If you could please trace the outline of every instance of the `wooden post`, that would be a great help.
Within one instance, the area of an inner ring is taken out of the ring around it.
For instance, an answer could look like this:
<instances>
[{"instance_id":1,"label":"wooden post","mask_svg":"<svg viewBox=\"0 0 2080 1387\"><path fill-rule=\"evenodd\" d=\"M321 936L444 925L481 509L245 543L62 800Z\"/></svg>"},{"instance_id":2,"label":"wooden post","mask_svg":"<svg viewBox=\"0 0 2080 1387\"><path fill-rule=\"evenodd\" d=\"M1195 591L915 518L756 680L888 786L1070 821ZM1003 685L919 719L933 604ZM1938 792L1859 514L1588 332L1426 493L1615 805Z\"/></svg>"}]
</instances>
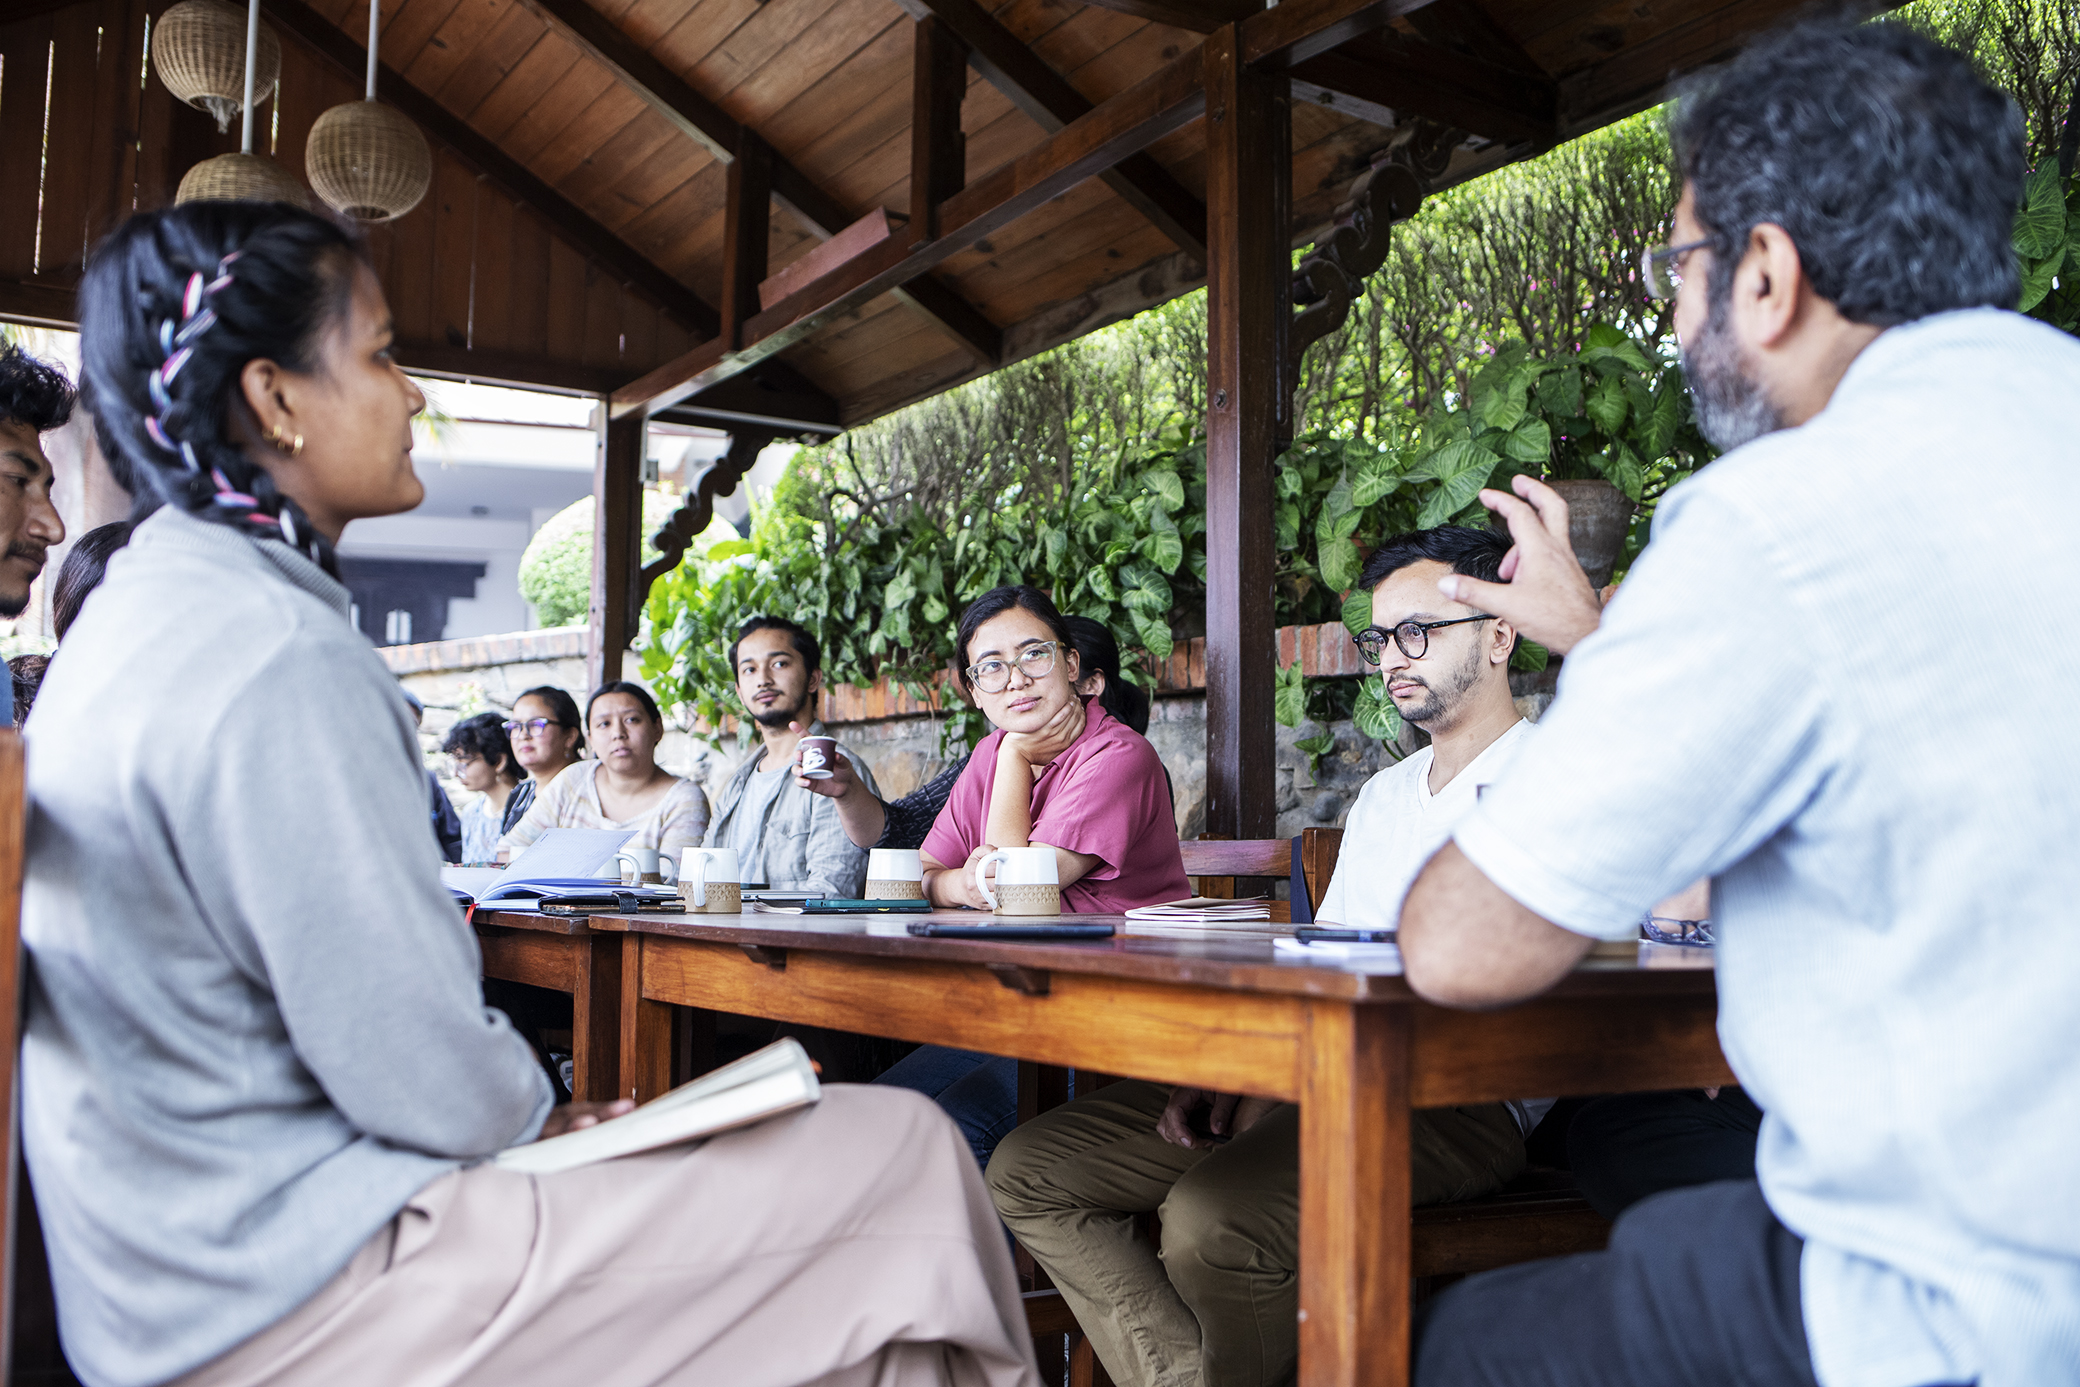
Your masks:
<instances>
[{"instance_id":1,"label":"wooden post","mask_svg":"<svg viewBox=\"0 0 2080 1387\"><path fill-rule=\"evenodd\" d=\"M742 346L742 325L759 312L759 284L766 278L770 231L772 152L762 139L747 129L740 135L737 156L727 169L723 256L724 282L721 308L722 336L731 349Z\"/></svg>"},{"instance_id":2,"label":"wooden post","mask_svg":"<svg viewBox=\"0 0 2080 1387\"><path fill-rule=\"evenodd\" d=\"M639 571L641 512L641 474L648 420L641 409L613 418L609 400L601 399L601 415L604 420L597 446L594 484L595 520L590 613L591 634L587 676L591 689L621 677L623 654L637 629L636 590Z\"/></svg>"},{"instance_id":3,"label":"wooden post","mask_svg":"<svg viewBox=\"0 0 2080 1387\"><path fill-rule=\"evenodd\" d=\"M1411 1175L1409 1085L1410 1008L1323 1000L1310 1005L1301 1068L1299 1335L1299 1387L1406 1387L1410 1370Z\"/></svg>"},{"instance_id":4,"label":"wooden post","mask_svg":"<svg viewBox=\"0 0 2080 1387\"><path fill-rule=\"evenodd\" d=\"M1207 833L1241 839L1271 837L1275 829L1274 634L1272 597L1275 554L1273 467L1290 425L1286 338L1290 309L1290 79L1250 70L1241 61L1235 25L1215 31L1205 42L1208 219L1207 624Z\"/></svg>"},{"instance_id":5,"label":"wooden post","mask_svg":"<svg viewBox=\"0 0 2080 1387\"><path fill-rule=\"evenodd\" d=\"M926 239L938 238L937 206L965 186L965 141L961 126L961 108L967 84L967 48L939 18L930 16L913 23L913 77L911 179L911 227Z\"/></svg>"}]
</instances>

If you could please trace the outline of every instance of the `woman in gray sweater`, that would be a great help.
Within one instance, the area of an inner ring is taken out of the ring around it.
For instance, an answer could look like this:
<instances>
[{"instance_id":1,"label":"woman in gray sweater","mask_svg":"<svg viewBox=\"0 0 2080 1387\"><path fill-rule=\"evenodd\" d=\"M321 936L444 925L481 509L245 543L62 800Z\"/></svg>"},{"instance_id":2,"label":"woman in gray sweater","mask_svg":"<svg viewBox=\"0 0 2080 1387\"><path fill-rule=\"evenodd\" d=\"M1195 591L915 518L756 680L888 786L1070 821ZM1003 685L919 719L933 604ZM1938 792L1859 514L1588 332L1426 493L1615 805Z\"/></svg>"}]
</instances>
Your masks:
<instances>
[{"instance_id":1,"label":"woman in gray sweater","mask_svg":"<svg viewBox=\"0 0 2080 1387\"><path fill-rule=\"evenodd\" d=\"M71 632L28 727L31 813L24 931L32 962L23 1070L25 1142L51 1255L67 1355L91 1387L267 1383L546 1384L981 1382L1010 1387L1032 1371L1002 1234L957 1135L925 1102L833 1087L818 1106L704 1143L535 1178L480 1163L503 1148L614 1112L557 1108L529 1049L481 1000L477 944L439 880L413 723L393 681L351 625L332 550L347 523L416 506L411 420L425 401L392 360L390 313L362 248L335 223L280 205L198 203L131 219L96 252L81 289L84 372L104 451L142 494L160 499Z\"/></svg>"}]
</instances>

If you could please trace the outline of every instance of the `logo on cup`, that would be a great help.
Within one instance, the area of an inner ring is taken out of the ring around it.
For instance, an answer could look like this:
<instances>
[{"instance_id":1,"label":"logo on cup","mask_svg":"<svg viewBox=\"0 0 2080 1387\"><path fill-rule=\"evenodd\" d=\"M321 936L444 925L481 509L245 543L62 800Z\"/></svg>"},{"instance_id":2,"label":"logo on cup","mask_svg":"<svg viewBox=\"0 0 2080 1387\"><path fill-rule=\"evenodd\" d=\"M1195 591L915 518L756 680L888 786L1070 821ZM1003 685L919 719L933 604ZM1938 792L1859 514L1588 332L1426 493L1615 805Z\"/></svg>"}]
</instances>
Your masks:
<instances>
[{"instance_id":1,"label":"logo on cup","mask_svg":"<svg viewBox=\"0 0 2080 1387\"><path fill-rule=\"evenodd\" d=\"M802 766L805 771L819 770L825 768L825 759L819 750L814 748L804 748L802 755Z\"/></svg>"},{"instance_id":2,"label":"logo on cup","mask_svg":"<svg viewBox=\"0 0 2080 1387\"><path fill-rule=\"evenodd\" d=\"M802 739L799 745L797 772L804 778L817 779L831 778L834 773L831 768L837 754L835 739L825 736L810 736Z\"/></svg>"}]
</instances>

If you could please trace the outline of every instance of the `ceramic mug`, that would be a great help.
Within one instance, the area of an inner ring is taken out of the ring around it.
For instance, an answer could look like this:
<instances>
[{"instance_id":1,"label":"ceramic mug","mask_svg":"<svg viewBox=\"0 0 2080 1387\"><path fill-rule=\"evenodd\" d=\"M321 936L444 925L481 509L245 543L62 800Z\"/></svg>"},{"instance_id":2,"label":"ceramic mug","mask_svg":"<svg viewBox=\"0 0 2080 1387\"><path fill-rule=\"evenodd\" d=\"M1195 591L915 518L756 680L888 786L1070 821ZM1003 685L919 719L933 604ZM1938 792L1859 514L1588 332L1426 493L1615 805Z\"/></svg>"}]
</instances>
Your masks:
<instances>
[{"instance_id":1,"label":"ceramic mug","mask_svg":"<svg viewBox=\"0 0 2080 1387\"><path fill-rule=\"evenodd\" d=\"M678 880L676 865L656 848L625 847L616 852L616 864L626 864L634 871L634 885L676 885Z\"/></svg>"},{"instance_id":2,"label":"ceramic mug","mask_svg":"<svg viewBox=\"0 0 2080 1387\"><path fill-rule=\"evenodd\" d=\"M687 848L683 853L678 886L687 912L736 914L742 911L740 864L737 849L725 847Z\"/></svg>"},{"instance_id":3,"label":"ceramic mug","mask_svg":"<svg viewBox=\"0 0 2080 1387\"><path fill-rule=\"evenodd\" d=\"M819 735L802 737L799 742L797 769L801 776L812 779L830 779L834 773L831 768L839 755L836 739Z\"/></svg>"},{"instance_id":4,"label":"ceramic mug","mask_svg":"<svg viewBox=\"0 0 2080 1387\"><path fill-rule=\"evenodd\" d=\"M919 850L874 848L870 852L866 877L865 898L879 900L924 900L921 855Z\"/></svg>"},{"instance_id":5,"label":"ceramic mug","mask_svg":"<svg viewBox=\"0 0 2080 1387\"><path fill-rule=\"evenodd\" d=\"M1004 916L1055 916L1061 913L1055 850L1048 846L999 848L974 863L976 879L984 897L996 914ZM993 862L998 866L994 891L985 870Z\"/></svg>"}]
</instances>

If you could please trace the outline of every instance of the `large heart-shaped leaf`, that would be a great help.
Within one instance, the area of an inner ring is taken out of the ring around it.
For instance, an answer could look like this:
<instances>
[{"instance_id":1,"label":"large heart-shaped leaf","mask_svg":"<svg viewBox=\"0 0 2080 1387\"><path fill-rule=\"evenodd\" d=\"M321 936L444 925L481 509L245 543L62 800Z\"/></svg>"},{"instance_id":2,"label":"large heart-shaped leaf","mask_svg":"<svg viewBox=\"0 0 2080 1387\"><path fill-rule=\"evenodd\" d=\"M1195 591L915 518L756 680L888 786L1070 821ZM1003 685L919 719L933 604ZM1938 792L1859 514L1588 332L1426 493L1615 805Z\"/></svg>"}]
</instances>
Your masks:
<instances>
[{"instance_id":1,"label":"large heart-shaped leaf","mask_svg":"<svg viewBox=\"0 0 2080 1387\"><path fill-rule=\"evenodd\" d=\"M1353 711L1353 722L1363 734L1383 742L1393 742L1399 740L1403 724L1398 710L1384 692L1383 680L1378 676L1367 676L1360 681L1360 688Z\"/></svg>"},{"instance_id":2,"label":"large heart-shaped leaf","mask_svg":"<svg viewBox=\"0 0 2080 1387\"><path fill-rule=\"evenodd\" d=\"M2020 297L2016 310L2026 313L2034 308L2050 294L2064 259L2061 255L2032 264L2026 262L2022 268Z\"/></svg>"},{"instance_id":3,"label":"large heart-shaped leaf","mask_svg":"<svg viewBox=\"0 0 2080 1387\"><path fill-rule=\"evenodd\" d=\"M1390 495L1400 486L1402 479L1391 471L1387 465L1370 464L1353 479L1351 496L1354 505L1361 508L1370 506Z\"/></svg>"},{"instance_id":4,"label":"large heart-shaped leaf","mask_svg":"<svg viewBox=\"0 0 2080 1387\"><path fill-rule=\"evenodd\" d=\"M1429 464L1441 480L1426 500L1417 518L1417 527L1428 528L1444 523L1473 501L1500 461L1495 454L1473 442L1463 441L1446 445L1431 457Z\"/></svg>"},{"instance_id":5,"label":"large heart-shaped leaf","mask_svg":"<svg viewBox=\"0 0 2080 1387\"><path fill-rule=\"evenodd\" d=\"M1608 435L1615 436L1622 430L1629 406L1624 385L1620 378L1606 375L1589 391L1584 403L1585 411L1592 421Z\"/></svg>"},{"instance_id":6,"label":"large heart-shaped leaf","mask_svg":"<svg viewBox=\"0 0 2080 1387\"><path fill-rule=\"evenodd\" d=\"M1543 464L1551 454L1551 428L1544 419L1524 418L1502 440L1502 452L1505 457L1527 464Z\"/></svg>"},{"instance_id":7,"label":"large heart-shaped leaf","mask_svg":"<svg viewBox=\"0 0 2080 1387\"><path fill-rule=\"evenodd\" d=\"M1300 662L1296 659L1293 663L1277 670L1274 697L1274 719L1280 725L1297 728L1304 717L1305 699L1304 682Z\"/></svg>"},{"instance_id":8,"label":"large heart-shaped leaf","mask_svg":"<svg viewBox=\"0 0 2080 1387\"><path fill-rule=\"evenodd\" d=\"M1159 469L1143 474L1142 479L1167 510L1177 510L1184 505L1184 485L1176 472L1166 469Z\"/></svg>"},{"instance_id":9,"label":"large heart-shaped leaf","mask_svg":"<svg viewBox=\"0 0 2080 1387\"><path fill-rule=\"evenodd\" d=\"M2066 212L2064 195L2056 161L2048 159L2029 176L2022 206L2018 209L2013 228L2013 244L2018 255L2033 261L2052 256L2054 251L2064 243Z\"/></svg>"},{"instance_id":10,"label":"large heart-shaped leaf","mask_svg":"<svg viewBox=\"0 0 2080 1387\"><path fill-rule=\"evenodd\" d=\"M1156 661L1167 661L1174 651L1174 638L1167 625L1160 617L1137 611L1131 614L1135 630L1143 645Z\"/></svg>"},{"instance_id":11,"label":"large heart-shaped leaf","mask_svg":"<svg viewBox=\"0 0 2080 1387\"><path fill-rule=\"evenodd\" d=\"M1341 619L1346 628L1354 635L1372 624L1372 597L1369 590L1358 588L1352 590L1344 600L1341 610Z\"/></svg>"},{"instance_id":12,"label":"large heart-shaped leaf","mask_svg":"<svg viewBox=\"0 0 2080 1387\"><path fill-rule=\"evenodd\" d=\"M1333 591L1342 592L1355 587L1362 569L1362 563L1355 545L1348 538L1337 538L1321 546L1319 554L1319 566L1324 581Z\"/></svg>"}]
</instances>

